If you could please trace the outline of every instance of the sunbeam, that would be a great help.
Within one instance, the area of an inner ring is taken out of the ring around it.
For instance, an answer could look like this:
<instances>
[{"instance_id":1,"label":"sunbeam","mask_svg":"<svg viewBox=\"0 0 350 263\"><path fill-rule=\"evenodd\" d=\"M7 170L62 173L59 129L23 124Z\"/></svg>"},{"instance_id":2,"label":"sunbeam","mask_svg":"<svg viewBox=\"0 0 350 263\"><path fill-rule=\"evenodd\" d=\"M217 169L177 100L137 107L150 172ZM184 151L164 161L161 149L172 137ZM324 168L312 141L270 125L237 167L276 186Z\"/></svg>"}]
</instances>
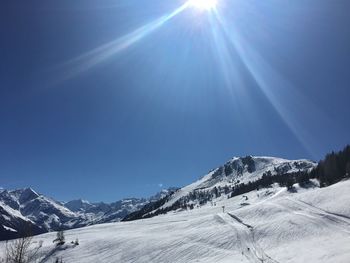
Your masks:
<instances>
[{"instance_id":1,"label":"sunbeam","mask_svg":"<svg viewBox=\"0 0 350 263\"><path fill-rule=\"evenodd\" d=\"M232 26L229 27L222 16L216 8L214 14L216 21L221 27L222 31L235 49L246 68L254 79L257 84L281 118L308 152L313 155L317 145L313 144L312 135L305 129L303 124L298 121L298 115L305 105L308 105L308 112L313 116L319 116L320 114L319 110L314 107L310 107L311 102L308 101L292 87L292 85L267 63L255 49L241 37L237 30ZM295 105L295 101L299 102L299 106Z\"/></svg>"},{"instance_id":2,"label":"sunbeam","mask_svg":"<svg viewBox=\"0 0 350 263\"><path fill-rule=\"evenodd\" d=\"M69 61L64 64L70 68L70 69L64 78L68 79L76 75L86 71L103 62L120 52L135 44L159 28L165 23L183 11L189 6L189 2L186 2L178 8L172 12L157 19L145 25L138 28L132 32L119 38L94 49Z\"/></svg>"},{"instance_id":3,"label":"sunbeam","mask_svg":"<svg viewBox=\"0 0 350 263\"><path fill-rule=\"evenodd\" d=\"M222 34L220 25L217 22L212 14L209 14L209 18L211 30L214 46L216 58L217 63L220 68L227 92L232 98L235 102L234 105L238 107L239 102L238 97L243 97L243 90L239 87L243 87L243 83L240 75L237 69L237 66L231 55L230 50L230 45L227 41L226 37Z\"/></svg>"}]
</instances>

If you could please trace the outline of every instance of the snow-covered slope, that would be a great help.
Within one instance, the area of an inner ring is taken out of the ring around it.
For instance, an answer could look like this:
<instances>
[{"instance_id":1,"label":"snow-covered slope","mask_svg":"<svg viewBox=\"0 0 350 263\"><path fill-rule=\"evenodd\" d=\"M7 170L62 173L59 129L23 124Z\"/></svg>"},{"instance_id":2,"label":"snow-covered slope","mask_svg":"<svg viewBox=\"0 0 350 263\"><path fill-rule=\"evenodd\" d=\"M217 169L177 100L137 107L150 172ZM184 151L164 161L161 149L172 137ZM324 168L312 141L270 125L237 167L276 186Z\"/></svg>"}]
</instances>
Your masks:
<instances>
[{"instance_id":1,"label":"snow-covered slope","mask_svg":"<svg viewBox=\"0 0 350 263\"><path fill-rule=\"evenodd\" d=\"M104 203L89 203L88 201L76 200L65 203L59 202L53 199L37 193L31 188L30 188L9 191L4 189L0 193L0 240L4 240L18 237L27 234L28 230L32 234L36 234L63 229L70 229L94 224L120 221L124 217L130 213L139 209L150 202L156 201L167 193L166 189L156 195L149 198L130 198L121 200L110 204Z\"/></svg>"},{"instance_id":2,"label":"snow-covered slope","mask_svg":"<svg viewBox=\"0 0 350 263\"><path fill-rule=\"evenodd\" d=\"M164 205L165 207L170 205L179 198L194 190L210 189L214 187L223 187L228 185L233 186L242 183L246 183L255 181L261 178L263 174L269 171L273 174L280 173L288 173L311 169L316 166L316 163L306 160L289 160L271 157L256 157L249 156L245 157L234 157L224 165L212 171L197 181L181 189L174 196L171 201Z\"/></svg>"},{"instance_id":3,"label":"snow-covered slope","mask_svg":"<svg viewBox=\"0 0 350 263\"><path fill-rule=\"evenodd\" d=\"M72 200L68 202L64 203L64 206L68 208L70 210L74 212L83 212L95 206L88 201L80 199L76 199L78 200Z\"/></svg>"},{"instance_id":4,"label":"snow-covered slope","mask_svg":"<svg viewBox=\"0 0 350 263\"><path fill-rule=\"evenodd\" d=\"M165 215L129 222L121 222L97 225L66 231L66 245L57 248L52 243L56 233L51 233L40 235L34 238L35 242L43 241L40 257L37 262L52 262L57 258L62 258L64 263L78 262L82 263L109 262L157 263L202 262L215 263L234 262L294 262L330 262L345 263L349 262L350 254L349 246L350 242L350 181L344 181L325 188L320 188L311 185L307 188L301 188L295 184L295 192L290 192L276 184L269 188L264 188L228 199L224 195L216 200L216 205L208 204L191 210L171 212ZM78 238L80 245L76 246L69 242ZM4 249L5 243L0 243L0 256ZM226 207L224 212L222 206Z\"/></svg>"},{"instance_id":5,"label":"snow-covered slope","mask_svg":"<svg viewBox=\"0 0 350 263\"><path fill-rule=\"evenodd\" d=\"M18 233L26 233L30 230L32 234L44 233L45 231L39 227L32 221L24 216L17 210L5 204L4 202L0 201L0 240L5 240L10 239L17 238L21 235Z\"/></svg>"},{"instance_id":6,"label":"snow-covered slope","mask_svg":"<svg viewBox=\"0 0 350 263\"><path fill-rule=\"evenodd\" d=\"M149 217L155 215L173 210L177 210L179 207L183 208L201 205L209 201L213 201L222 194L226 195L231 192L240 185L257 181L267 174L273 176L304 171L308 171L318 164L308 160L289 160L272 157L259 157L247 156L245 157L234 157L223 165L213 170L199 180L176 191L165 200L161 200L157 206L153 205L135 213L129 215L125 220L131 220Z\"/></svg>"},{"instance_id":7,"label":"snow-covered slope","mask_svg":"<svg viewBox=\"0 0 350 263\"><path fill-rule=\"evenodd\" d=\"M21 218L26 221L33 223L36 227L36 230L31 229L27 231L33 231L35 235L39 232L44 232L61 228L69 228L75 225L78 225L81 220L81 218L73 212L63 206L63 204L43 195L38 194L32 188L27 188L25 189L20 189L11 191L5 190L0 193L0 206L5 209L6 207L11 209L10 214ZM7 217L1 212L0 216L3 220L2 225L8 227L13 223L13 219ZM22 232L22 230L17 228L11 228L20 235L19 230ZM27 226L22 226L23 228Z\"/></svg>"}]
</instances>

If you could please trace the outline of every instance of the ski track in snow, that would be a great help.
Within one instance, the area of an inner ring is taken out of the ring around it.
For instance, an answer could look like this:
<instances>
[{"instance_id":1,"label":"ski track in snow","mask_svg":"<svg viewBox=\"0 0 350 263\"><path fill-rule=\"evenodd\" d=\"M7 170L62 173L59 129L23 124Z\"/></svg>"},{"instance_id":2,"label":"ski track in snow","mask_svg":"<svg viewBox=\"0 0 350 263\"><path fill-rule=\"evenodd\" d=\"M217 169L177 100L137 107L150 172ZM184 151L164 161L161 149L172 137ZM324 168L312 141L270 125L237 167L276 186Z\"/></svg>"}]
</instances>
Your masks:
<instances>
[{"instance_id":1,"label":"ski track in snow","mask_svg":"<svg viewBox=\"0 0 350 263\"><path fill-rule=\"evenodd\" d=\"M350 221L347 216L341 215L336 215L312 205L300 200L295 200L288 198L285 199L289 201L290 201L298 205L299 205L299 207L303 212L304 213L320 218L337 227L345 231L345 232L350 234Z\"/></svg>"},{"instance_id":2,"label":"ski track in snow","mask_svg":"<svg viewBox=\"0 0 350 263\"><path fill-rule=\"evenodd\" d=\"M350 220L344 220L348 217L340 215L335 215L324 210L311 205L305 202L298 200L294 200L288 197L280 200L281 204L275 202L271 202L270 205L277 206L290 212L301 216L309 218L317 223L321 221L325 224L329 225L329 227L335 228L348 234L350 234Z\"/></svg>"},{"instance_id":3,"label":"ski track in snow","mask_svg":"<svg viewBox=\"0 0 350 263\"><path fill-rule=\"evenodd\" d=\"M254 229L254 227L250 225L245 223L239 218L231 213L227 213L227 215L237 222L241 225L240 227L244 233L245 234L240 236L244 236L243 240L245 240L241 247L242 249L242 254L244 254L250 262L256 262L277 263L279 262L275 260L268 256L255 240ZM232 224L232 222L228 223L233 227L237 227L237 224Z\"/></svg>"}]
</instances>

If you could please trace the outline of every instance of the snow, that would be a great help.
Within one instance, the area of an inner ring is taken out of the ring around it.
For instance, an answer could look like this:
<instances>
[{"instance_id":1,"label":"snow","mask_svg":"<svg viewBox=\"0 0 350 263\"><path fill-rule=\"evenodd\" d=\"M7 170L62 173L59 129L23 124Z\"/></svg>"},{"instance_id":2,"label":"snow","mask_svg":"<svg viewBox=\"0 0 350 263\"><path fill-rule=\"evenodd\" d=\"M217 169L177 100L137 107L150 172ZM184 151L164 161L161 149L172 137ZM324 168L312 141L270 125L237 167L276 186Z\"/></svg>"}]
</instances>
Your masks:
<instances>
[{"instance_id":1,"label":"snow","mask_svg":"<svg viewBox=\"0 0 350 263\"><path fill-rule=\"evenodd\" d=\"M97 223L115 222L119 221L128 214L137 210L149 202L157 200L165 195L167 191L166 189L149 199L129 198L124 200L120 200L110 204L104 203L90 203L85 200L75 200L65 203L60 202L46 196L39 194L30 188L23 188L25 189L7 190L0 191L0 224L9 226L18 230L19 224L18 219L29 221L35 226L36 233L43 231L51 231L62 227L66 229L80 227ZM5 240L9 236L5 236L2 231L5 228L0 228L0 240Z\"/></svg>"},{"instance_id":2,"label":"snow","mask_svg":"<svg viewBox=\"0 0 350 263\"><path fill-rule=\"evenodd\" d=\"M5 226L3 225L4 228L9 231L16 232L18 232L16 230L10 227Z\"/></svg>"},{"instance_id":3,"label":"snow","mask_svg":"<svg viewBox=\"0 0 350 263\"><path fill-rule=\"evenodd\" d=\"M217 178L213 178L214 175L220 168L215 169L195 182L178 190L175 194L171 196L170 200L164 204L161 208L169 207L182 197L186 196L191 192L198 189L205 189L207 190L216 187L232 186L239 183L246 183L255 181L261 178L265 172L269 171L273 174L275 174L275 168L287 167L286 172L290 173L297 172L301 169L294 164L301 164L308 168L303 168L307 170L312 168L317 164L311 161L303 159L299 160L289 160L280 158L263 156L250 156L254 162L255 170L252 172L248 172L247 169L242 162L242 157L234 157L229 160L226 164L231 164L235 163L242 166L244 169L240 175L237 170L233 170L232 174L228 176L218 176Z\"/></svg>"},{"instance_id":4,"label":"snow","mask_svg":"<svg viewBox=\"0 0 350 263\"><path fill-rule=\"evenodd\" d=\"M26 221L32 221L22 215L18 210L13 209L7 205L0 201L0 207L1 207L9 214L14 216L18 218L20 218ZM2 216L5 218L5 217L3 214ZM6 218L8 218L7 216Z\"/></svg>"},{"instance_id":5,"label":"snow","mask_svg":"<svg viewBox=\"0 0 350 263\"><path fill-rule=\"evenodd\" d=\"M65 263L82 262L90 263L101 262L135 262L139 263L148 262L156 263L193 262L223 263L234 262L350 262L350 194L350 181L344 181L326 188L311 187L307 189L296 187L297 192L290 192L274 184L272 188L262 189L229 199L222 197L218 199L216 207L209 204L192 210L172 212L152 218L129 222L121 222L97 225L66 231L66 245L57 249L52 242L55 238L55 233L47 233L34 238L35 242L43 241L42 253L40 262L53 262L56 257L62 258ZM78 238L80 245L76 246L69 242ZM0 247L0 257L4 249L5 242L1 242ZM221 210L225 205L225 213Z\"/></svg>"}]
</instances>

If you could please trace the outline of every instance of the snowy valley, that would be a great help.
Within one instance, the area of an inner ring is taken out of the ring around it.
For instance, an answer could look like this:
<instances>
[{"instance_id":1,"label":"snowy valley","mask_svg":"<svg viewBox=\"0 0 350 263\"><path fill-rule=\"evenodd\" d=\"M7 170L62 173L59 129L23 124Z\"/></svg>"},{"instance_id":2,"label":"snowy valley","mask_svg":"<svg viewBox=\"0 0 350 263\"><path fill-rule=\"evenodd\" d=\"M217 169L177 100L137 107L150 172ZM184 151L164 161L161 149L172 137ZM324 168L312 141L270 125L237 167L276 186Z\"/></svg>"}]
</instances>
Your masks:
<instances>
[{"instance_id":1,"label":"snowy valley","mask_svg":"<svg viewBox=\"0 0 350 263\"><path fill-rule=\"evenodd\" d=\"M211 171L197 181L176 191L170 191L156 200L148 203L126 215L123 222L103 223L65 231L65 244L58 246L52 243L56 236L55 232L42 234L34 237L32 247L42 244L34 262L130 262L150 262L154 263L177 262L304 262L349 262L350 256L349 244L350 240L350 180L344 180L320 189L320 182L316 179L311 178L304 184L295 182L288 186L283 186L283 181L310 173L318 164L307 160L287 160L279 158L247 156L249 157L233 158L222 166ZM66 213L74 213L79 216L93 208L91 203L75 201L66 203ZM5 254L6 242L0 242L0 256ZM248 190L242 193L236 191L243 188ZM79 245L75 244L73 240L79 240ZM268 187L263 183L268 180ZM248 186L255 187L252 191Z\"/></svg>"}]
</instances>

